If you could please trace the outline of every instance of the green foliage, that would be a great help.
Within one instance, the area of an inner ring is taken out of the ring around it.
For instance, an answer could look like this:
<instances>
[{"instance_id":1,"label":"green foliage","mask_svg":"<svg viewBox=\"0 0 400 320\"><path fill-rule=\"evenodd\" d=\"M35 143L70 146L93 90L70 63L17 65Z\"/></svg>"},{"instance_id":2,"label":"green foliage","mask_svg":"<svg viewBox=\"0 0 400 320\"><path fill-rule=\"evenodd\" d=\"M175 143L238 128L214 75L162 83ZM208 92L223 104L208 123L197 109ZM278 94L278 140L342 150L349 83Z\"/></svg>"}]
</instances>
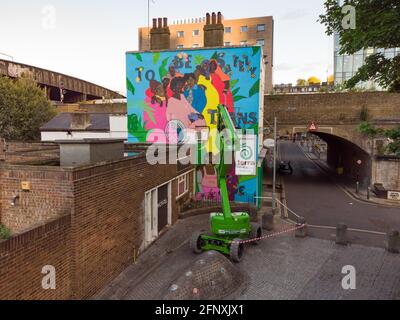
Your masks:
<instances>
[{"instance_id":1,"label":"green foliage","mask_svg":"<svg viewBox=\"0 0 400 320\"><path fill-rule=\"evenodd\" d=\"M233 90L232 93L233 97L234 95L235 97L240 90L240 88L237 88Z\"/></svg>"},{"instance_id":2,"label":"green foliage","mask_svg":"<svg viewBox=\"0 0 400 320\"><path fill-rule=\"evenodd\" d=\"M147 131L145 128L145 123L143 123L142 118L137 116L138 115L134 114L128 116L128 128L129 134L138 139L138 142L143 143L147 142Z\"/></svg>"},{"instance_id":3,"label":"green foliage","mask_svg":"<svg viewBox=\"0 0 400 320\"><path fill-rule=\"evenodd\" d=\"M353 54L365 48L393 48L400 47L400 13L398 0L345 0L343 5L351 5L355 7L356 11L356 29L343 29L342 23L345 16L342 12L342 8L336 0L325 0L325 14L320 16L319 21L326 26L326 32L329 36L337 32L340 38L340 54ZM346 83L347 88L352 88L360 82L370 80L375 81L388 90L394 92L400 92L400 57L389 59L379 54L369 56L364 67L362 67L356 75Z\"/></svg>"},{"instance_id":4,"label":"green foliage","mask_svg":"<svg viewBox=\"0 0 400 320\"><path fill-rule=\"evenodd\" d=\"M40 127L53 118L56 114L56 110L46 96L45 92L37 86L33 80L26 78L15 80L4 77L0 77L0 136L6 140L23 141L34 141L40 139Z\"/></svg>"},{"instance_id":5,"label":"green foliage","mask_svg":"<svg viewBox=\"0 0 400 320\"><path fill-rule=\"evenodd\" d=\"M234 102L238 102L239 101L248 98L244 96L234 96Z\"/></svg>"},{"instance_id":6,"label":"green foliage","mask_svg":"<svg viewBox=\"0 0 400 320\"><path fill-rule=\"evenodd\" d=\"M128 91L132 93L132 95L135 95L135 88L130 80L127 78L127 87Z\"/></svg>"},{"instance_id":7,"label":"green foliage","mask_svg":"<svg viewBox=\"0 0 400 320\"><path fill-rule=\"evenodd\" d=\"M238 84L239 80L237 79L233 80L231 80L230 83L230 87L233 88Z\"/></svg>"},{"instance_id":8,"label":"green foliage","mask_svg":"<svg viewBox=\"0 0 400 320\"><path fill-rule=\"evenodd\" d=\"M363 106L360 114L360 120L364 122L367 122L369 118L369 114L368 109L366 106Z\"/></svg>"},{"instance_id":9,"label":"green foliage","mask_svg":"<svg viewBox=\"0 0 400 320\"><path fill-rule=\"evenodd\" d=\"M385 150L385 154L394 155L400 157L400 127L395 129L387 130L381 129L383 128L378 128L367 122L362 122L359 127L359 132L364 135L372 139L381 136L386 136L391 142L387 146Z\"/></svg>"},{"instance_id":10,"label":"green foliage","mask_svg":"<svg viewBox=\"0 0 400 320\"><path fill-rule=\"evenodd\" d=\"M169 59L170 58L165 58L162 62L162 63L159 69L160 80L161 80L166 76L168 75L168 71L167 67Z\"/></svg>"},{"instance_id":11,"label":"green foliage","mask_svg":"<svg viewBox=\"0 0 400 320\"><path fill-rule=\"evenodd\" d=\"M201 63L205 60L206 60L203 56L199 55L197 55L194 57L194 61L195 65L201 65Z\"/></svg>"},{"instance_id":12,"label":"green foliage","mask_svg":"<svg viewBox=\"0 0 400 320\"><path fill-rule=\"evenodd\" d=\"M359 131L361 134L370 138L374 138L378 136L382 135L385 133L383 129L375 127L375 126L368 122L362 122L359 126Z\"/></svg>"},{"instance_id":13,"label":"green foliage","mask_svg":"<svg viewBox=\"0 0 400 320\"><path fill-rule=\"evenodd\" d=\"M303 87L308 85L308 84L307 80L303 79L298 79L296 84L298 85L296 86L301 86Z\"/></svg>"},{"instance_id":14,"label":"green foliage","mask_svg":"<svg viewBox=\"0 0 400 320\"><path fill-rule=\"evenodd\" d=\"M140 53L136 53L134 54L137 60L141 62L143 62L143 61L142 57Z\"/></svg>"},{"instance_id":15,"label":"green foliage","mask_svg":"<svg viewBox=\"0 0 400 320\"><path fill-rule=\"evenodd\" d=\"M158 62L160 58L160 52L155 52L157 53L153 53L153 63L156 65Z\"/></svg>"},{"instance_id":16,"label":"green foliage","mask_svg":"<svg viewBox=\"0 0 400 320\"><path fill-rule=\"evenodd\" d=\"M261 47L259 46L254 47L252 48L253 52L253 56L254 56L259 53L259 52L261 49Z\"/></svg>"},{"instance_id":17,"label":"green foliage","mask_svg":"<svg viewBox=\"0 0 400 320\"><path fill-rule=\"evenodd\" d=\"M3 225L0 224L0 240L6 240L10 238L11 236L11 232L8 228Z\"/></svg>"},{"instance_id":18,"label":"green foliage","mask_svg":"<svg viewBox=\"0 0 400 320\"><path fill-rule=\"evenodd\" d=\"M391 139L391 141L387 147L387 151L389 154L393 154L399 157L400 157L400 127L398 128L386 131L386 134L385 134L387 138Z\"/></svg>"},{"instance_id":19,"label":"green foliage","mask_svg":"<svg viewBox=\"0 0 400 320\"><path fill-rule=\"evenodd\" d=\"M257 80L250 90L249 93L249 98L253 96L258 93L259 93L260 89L260 80Z\"/></svg>"}]
</instances>

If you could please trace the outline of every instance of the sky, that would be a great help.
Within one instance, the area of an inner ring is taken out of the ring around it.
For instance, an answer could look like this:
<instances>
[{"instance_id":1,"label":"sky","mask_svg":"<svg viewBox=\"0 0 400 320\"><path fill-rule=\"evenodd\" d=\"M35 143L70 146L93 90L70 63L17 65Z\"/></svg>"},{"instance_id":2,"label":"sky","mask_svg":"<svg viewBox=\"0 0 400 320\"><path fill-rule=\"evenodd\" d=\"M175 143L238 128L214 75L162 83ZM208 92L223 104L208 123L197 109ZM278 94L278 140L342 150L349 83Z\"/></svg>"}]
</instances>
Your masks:
<instances>
[{"instance_id":1,"label":"sky","mask_svg":"<svg viewBox=\"0 0 400 320\"><path fill-rule=\"evenodd\" d=\"M125 51L138 50L138 27L147 25L147 0L95 0L90 1L66 0L0 0L0 53L13 56L14 61L28 64L77 77L125 94L126 90ZM151 17L167 17L171 20L205 16L206 12L221 11L227 19L267 16L273 16L275 21L274 48L274 71L273 84L296 83L296 79L316 76L324 81L333 71L333 38L326 36L324 26L317 22L318 16L324 12L323 0L247 0L243 2L236 0L203 0L199 1L163 0L152 0L150 13ZM11 58L0 54L0 58L7 59Z\"/></svg>"}]
</instances>

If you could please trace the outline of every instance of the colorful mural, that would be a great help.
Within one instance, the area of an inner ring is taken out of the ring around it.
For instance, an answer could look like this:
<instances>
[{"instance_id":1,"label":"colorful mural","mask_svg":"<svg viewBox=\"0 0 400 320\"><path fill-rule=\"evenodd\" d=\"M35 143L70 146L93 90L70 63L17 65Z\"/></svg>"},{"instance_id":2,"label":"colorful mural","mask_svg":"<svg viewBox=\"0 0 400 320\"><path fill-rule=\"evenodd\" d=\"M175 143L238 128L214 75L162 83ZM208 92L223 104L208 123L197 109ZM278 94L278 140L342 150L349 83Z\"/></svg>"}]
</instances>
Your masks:
<instances>
[{"instance_id":1,"label":"colorful mural","mask_svg":"<svg viewBox=\"0 0 400 320\"><path fill-rule=\"evenodd\" d=\"M200 130L206 127L211 130L217 128L217 108L220 103L226 105L237 128L253 130L257 136L259 127L260 101L260 80L262 53L261 46L243 47L189 50L185 51L143 52L127 53L127 78L129 142L134 143L176 143L181 141L181 133L186 129ZM219 193L216 183L216 173L212 167L200 166L197 171L197 197L203 199L218 199ZM239 198L254 197L257 193L257 177L235 177L233 167L228 180L231 200Z\"/></svg>"}]
</instances>

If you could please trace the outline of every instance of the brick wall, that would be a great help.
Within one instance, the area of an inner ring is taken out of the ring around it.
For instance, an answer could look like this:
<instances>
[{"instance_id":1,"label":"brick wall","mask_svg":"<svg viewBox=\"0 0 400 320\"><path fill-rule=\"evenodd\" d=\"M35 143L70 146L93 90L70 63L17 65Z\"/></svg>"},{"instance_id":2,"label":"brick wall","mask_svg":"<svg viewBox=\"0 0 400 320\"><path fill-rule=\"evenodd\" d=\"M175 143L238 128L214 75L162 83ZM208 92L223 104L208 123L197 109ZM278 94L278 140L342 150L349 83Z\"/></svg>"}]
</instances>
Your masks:
<instances>
[{"instance_id":1,"label":"brick wall","mask_svg":"<svg viewBox=\"0 0 400 320\"><path fill-rule=\"evenodd\" d=\"M90 297L123 271L133 261L135 251L141 247L144 240L144 198L145 192L173 179L177 175L176 166L172 165L160 166L149 166L144 158L130 160L125 160L107 165L78 170L74 174L75 209L72 220L74 245L76 249L75 256L76 274L79 275L75 284L74 293L77 297ZM178 210L176 203L172 200L173 222L178 219ZM173 185L173 197L177 186Z\"/></svg>"},{"instance_id":2,"label":"brick wall","mask_svg":"<svg viewBox=\"0 0 400 320\"><path fill-rule=\"evenodd\" d=\"M0 242L0 300L25 300L29 299L62 300L70 298L71 282L71 261L68 257L70 252L70 216L65 216L58 219L47 224L25 232L6 241ZM56 290L43 290L42 285L42 280L45 275L41 273L43 267L49 265L56 267Z\"/></svg>"},{"instance_id":3,"label":"brick wall","mask_svg":"<svg viewBox=\"0 0 400 320\"><path fill-rule=\"evenodd\" d=\"M146 192L172 180L172 222L175 223L179 217L179 205L188 200L193 191L193 174L190 175L189 192L186 196L176 201L178 184L176 180L177 176L192 170L192 166L178 173L176 165L150 166L144 156L77 168L13 166L4 164L1 168L0 182L2 201L2 223L13 228L13 232L22 232L33 225L67 213L71 223L60 232L58 237L52 233L52 224L36 229L30 233L23 233L10 240L14 243L19 243L20 239L30 238L29 246L10 247L6 256L1 256L0 266L4 267L4 283L26 281L21 288L27 292L24 298L35 299L47 298L52 299L64 298L77 299L90 298L122 272L129 264L133 263L135 254L142 247L144 240L144 200ZM40 275L36 274L37 266L51 260L62 266L57 272L57 277L68 279L68 286L64 283L60 288L64 291L46 295L36 286ZM20 205L12 209L8 203L12 194L18 190L21 180L30 180L32 187L31 193L21 193ZM18 284L9 288L8 297L22 297ZM27 268L32 252L37 252L38 261L32 270Z\"/></svg>"},{"instance_id":4,"label":"brick wall","mask_svg":"<svg viewBox=\"0 0 400 320\"><path fill-rule=\"evenodd\" d=\"M49 162L57 162L59 158L59 147L58 145L42 143L34 143L12 142L5 142L4 140L0 140L0 161L3 161L7 163L23 163L25 164L30 163L45 164Z\"/></svg>"},{"instance_id":5,"label":"brick wall","mask_svg":"<svg viewBox=\"0 0 400 320\"><path fill-rule=\"evenodd\" d=\"M14 233L19 233L36 225L44 222L70 213L73 203L73 186L71 182L71 174L58 167L19 166L4 164L0 170L0 222L9 228ZM30 183L31 187L31 191L22 191L20 183L24 181ZM11 205L12 199L18 195L19 199L16 206Z\"/></svg>"},{"instance_id":6,"label":"brick wall","mask_svg":"<svg viewBox=\"0 0 400 320\"><path fill-rule=\"evenodd\" d=\"M398 120L400 123L400 94L381 92L370 92L366 93L339 93L317 94L299 94L277 95L265 95L265 119L269 124L273 123L274 112L279 119L279 124L300 124L308 126L311 121L315 121L320 125L358 124L361 120L361 110L366 109L370 119L376 121Z\"/></svg>"}]
</instances>

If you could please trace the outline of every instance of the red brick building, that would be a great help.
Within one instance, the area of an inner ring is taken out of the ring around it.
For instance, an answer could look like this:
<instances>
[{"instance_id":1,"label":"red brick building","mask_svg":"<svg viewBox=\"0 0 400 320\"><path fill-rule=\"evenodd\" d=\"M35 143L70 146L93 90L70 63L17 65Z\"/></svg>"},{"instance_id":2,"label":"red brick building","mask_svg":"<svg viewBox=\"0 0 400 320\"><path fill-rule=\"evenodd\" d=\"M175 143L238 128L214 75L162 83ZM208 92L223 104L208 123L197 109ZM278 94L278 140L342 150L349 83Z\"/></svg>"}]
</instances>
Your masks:
<instances>
[{"instance_id":1,"label":"red brick building","mask_svg":"<svg viewBox=\"0 0 400 320\"><path fill-rule=\"evenodd\" d=\"M151 166L147 163L144 147L128 146L126 152L134 156L73 167L63 167L57 164L60 160L46 158L41 161L46 165L40 165L40 159L26 163L21 160L22 155L11 151L0 165L0 223L11 229L13 235L10 239L0 242L0 299L83 299L91 297L117 276L136 259L138 255L166 230L177 221L181 205L191 199L194 186L194 172L192 166L164 165ZM55 266L57 285L56 290L44 290L41 286L42 268L47 265ZM19 160L19 164L14 164L13 158ZM25 156L29 152L25 149Z\"/></svg>"}]
</instances>

